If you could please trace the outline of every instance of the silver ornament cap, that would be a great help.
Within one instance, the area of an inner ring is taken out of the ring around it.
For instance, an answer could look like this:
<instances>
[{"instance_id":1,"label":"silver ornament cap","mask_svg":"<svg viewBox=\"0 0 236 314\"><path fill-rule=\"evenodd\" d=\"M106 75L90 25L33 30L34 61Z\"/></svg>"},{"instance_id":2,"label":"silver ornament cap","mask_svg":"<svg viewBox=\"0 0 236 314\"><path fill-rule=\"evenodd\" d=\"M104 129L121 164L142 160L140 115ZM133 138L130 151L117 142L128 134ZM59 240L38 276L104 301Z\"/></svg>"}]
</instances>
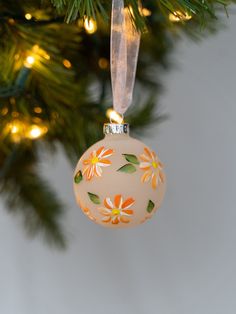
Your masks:
<instances>
[{"instance_id":1,"label":"silver ornament cap","mask_svg":"<svg viewBox=\"0 0 236 314\"><path fill-rule=\"evenodd\" d=\"M103 127L103 132L105 135L110 134L129 134L129 124L127 123L117 124L119 123L105 123Z\"/></svg>"}]
</instances>

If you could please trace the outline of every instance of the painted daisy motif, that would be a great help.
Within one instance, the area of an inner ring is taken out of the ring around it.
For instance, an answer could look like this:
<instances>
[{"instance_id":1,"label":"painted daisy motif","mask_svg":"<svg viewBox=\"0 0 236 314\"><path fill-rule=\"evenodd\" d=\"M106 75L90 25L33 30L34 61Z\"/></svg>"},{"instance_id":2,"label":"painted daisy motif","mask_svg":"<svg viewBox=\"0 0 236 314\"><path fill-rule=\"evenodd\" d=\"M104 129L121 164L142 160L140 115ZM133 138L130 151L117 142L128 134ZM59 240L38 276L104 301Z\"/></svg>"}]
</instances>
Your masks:
<instances>
[{"instance_id":1,"label":"painted daisy motif","mask_svg":"<svg viewBox=\"0 0 236 314\"><path fill-rule=\"evenodd\" d=\"M140 169L144 171L144 173L141 178L142 183L143 182L149 182L151 179L151 184L153 189L157 188L159 182L164 182L164 175L162 171L163 167L163 166L155 152L151 151L147 148L145 146L144 151L144 153L140 155L140 157L141 161L139 165Z\"/></svg>"},{"instance_id":2,"label":"painted daisy motif","mask_svg":"<svg viewBox=\"0 0 236 314\"><path fill-rule=\"evenodd\" d=\"M94 177L101 177L102 173L102 167L106 167L111 165L111 161L107 158L111 156L114 152L112 149L106 149L102 146L97 150L92 151L88 159L87 159L83 161L83 165L85 166L82 173L86 178L87 180L91 180Z\"/></svg>"},{"instance_id":3,"label":"painted daisy motif","mask_svg":"<svg viewBox=\"0 0 236 314\"><path fill-rule=\"evenodd\" d=\"M82 210L85 215L91 220L95 222L96 220L95 216L94 218L90 211L87 207L82 207L84 208L81 207Z\"/></svg>"},{"instance_id":4,"label":"painted daisy motif","mask_svg":"<svg viewBox=\"0 0 236 314\"><path fill-rule=\"evenodd\" d=\"M102 218L102 222L107 223L115 224L124 223L128 223L130 222L130 218L133 214L133 210L131 208L133 205L135 201L134 199L130 197L125 200L124 201L121 195L115 195L113 203L109 197L108 197L104 199L104 206L106 207L99 208L100 213L105 217Z\"/></svg>"}]
</instances>

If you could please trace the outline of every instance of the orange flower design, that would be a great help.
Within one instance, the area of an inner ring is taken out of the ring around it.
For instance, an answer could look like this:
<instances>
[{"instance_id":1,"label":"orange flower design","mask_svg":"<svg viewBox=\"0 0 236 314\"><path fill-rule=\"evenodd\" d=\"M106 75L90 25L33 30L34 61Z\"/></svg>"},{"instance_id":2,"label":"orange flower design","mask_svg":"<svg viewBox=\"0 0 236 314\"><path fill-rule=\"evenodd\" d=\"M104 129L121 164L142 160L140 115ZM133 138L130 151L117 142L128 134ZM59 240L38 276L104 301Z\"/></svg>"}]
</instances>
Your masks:
<instances>
[{"instance_id":1,"label":"orange flower design","mask_svg":"<svg viewBox=\"0 0 236 314\"><path fill-rule=\"evenodd\" d=\"M162 171L163 167L163 166L155 152L151 152L148 148L144 147L144 153L140 155L140 157L141 161L139 165L140 169L141 169L145 171L141 179L142 182L148 182L151 178L152 189L156 189L159 182L164 182L164 175Z\"/></svg>"},{"instance_id":2,"label":"orange flower design","mask_svg":"<svg viewBox=\"0 0 236 314\"><path fill-rule=\"evenodd\" d=\"M94 218L93 216L90 212L90 210L86 207L80 206L82 211L83 211L84 214L91 220L95 222L96 220L95 216Z\"/></svg>"},{"instance_id":3,"label":"orange flower design","mask_svg":"<svg viewBox=\"0 0 236 314\"><path fill-rule=\"evenodd\" d=\"M133 202L135 202L133 198L127 198L124 202L121 195L117 195L114 197L114 201L113 203L109 197L108 197L104 199L104 205L105 207L99 209L100 213L104 216L101 220L105 223L119 224L120 222L125 223L129 223L130 221L129 217L130 218L133 214L133 210L129 208L135 203Z\"/></svg>"},{"instance_id":4,"label":"orange flower design","mask_svg":"<svg viewBox=\"0 0 236 314\"><path fill-rule=\"evenodd\" d=\"M111 161L107 159L107 158L111 156L114 152L112 149L105 149L104 147L100 147L96 152L96 150L92 151L88 159L84 160L83 163L85 167L82 174L85 175L87 180L91 180L94 176L99 177L101 177L102 171L102 167L106 167L111 165Z\"/></svg>"}]
</instances>

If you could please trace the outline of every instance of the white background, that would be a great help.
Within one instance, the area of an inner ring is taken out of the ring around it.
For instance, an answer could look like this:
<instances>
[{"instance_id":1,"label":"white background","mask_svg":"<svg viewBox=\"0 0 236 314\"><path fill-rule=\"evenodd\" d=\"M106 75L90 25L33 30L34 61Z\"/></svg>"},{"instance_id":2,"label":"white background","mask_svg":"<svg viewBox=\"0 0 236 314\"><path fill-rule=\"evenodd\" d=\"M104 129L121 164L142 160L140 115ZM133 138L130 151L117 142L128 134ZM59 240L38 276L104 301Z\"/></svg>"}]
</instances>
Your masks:
<instances>
[{"instance_id":1,"label":"white background","mask_svg":"<svg viewBox=\"0 0 236 314\"><path fill-rule=\"evenodd\" d=\"M152 314L236 314L236 254L235 250L236 230L236 146L235 142L236 124L236 61L236 18L232 15L228 23L228 29L223 30L215 36L206 38L201 44L193 43L186 39L179 44L174 57L178 68L164 76L165 93L162 97L163 110L171 115L169 120L150 131L152 138L145 139L146 143L157 149L166 166L168 181L168 189L164 204L152 221L136 229L116 231L104 229L89 222L75 204L72 191L72 170L62 155L56 157L44 156L43 170L68 205L64 223L69 239L69 248L64 252L50 249L38 239L30 240L26 237L19 220L6 212L1 202L0 207L0 314Z\"/></svg>"}]
</instances>

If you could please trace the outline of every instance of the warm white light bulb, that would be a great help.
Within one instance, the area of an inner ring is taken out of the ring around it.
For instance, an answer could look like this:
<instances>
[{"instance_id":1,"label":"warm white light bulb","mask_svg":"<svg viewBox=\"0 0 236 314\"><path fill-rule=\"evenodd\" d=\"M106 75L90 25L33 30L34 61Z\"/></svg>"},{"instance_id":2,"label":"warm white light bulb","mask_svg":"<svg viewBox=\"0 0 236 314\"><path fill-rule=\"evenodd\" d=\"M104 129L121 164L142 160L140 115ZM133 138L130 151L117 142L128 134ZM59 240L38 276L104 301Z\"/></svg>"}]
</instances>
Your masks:
<instances>
[{"instance_id":1,"label":"warm white light bulb","mask_svg":"<svg viewBox=\"0 0 236 314\"><path fill-rule=\"evenodd\" d=\"M141 12L143 16L145 16L146 17L151 15L152 14L151 11L146 8L142 8Z\"/></svg>"},{"instance_id":2,"label":"warm white light bulb","mask_svg":"<svg viewBox=\"0 0 236 314\"><path fill-rule=\"evenodd\" d=\"M35 58L32 56L28 56L25 61L24 63L25 67L30 68L31 68L35 61Z\"/></svg>"},{"instance_id":3,"label":"warm white light bulb","mask_svg":"<svg viewBox=\"0 0 236 314\"><path fill-rule=\"evenodd\" d=\"M31 138L37 138L41 136L41 132L40 128L36 127L33 127L30 132L29 135L30 133Z\"/></svg>"},{"instance_id":4,"label":"warm white light bulb","mask_svg":"<svg viewBox=\"0 0 236 314\"><path fill-rule=\"evenodd\" d=\"M84 23L84 27L85 29L88 34L91 34L95 33L97 29L97 25L96 21L90 18L91 19L85 18Z\"/></svg>"},{"instance_id":5,"label":"warm white light bulb","mask_svg":"<svg viewBox=\"0 0 236 314\"><path fill-rule=\"evenodd\" d=\"M123 117L116 112L116 111L112 109L108 109L106 113L107 117L112 121L116 122L117 123L122 123L123 121Z\"/></svg>"},{"instance_id":6,"label":"warm white light bulb","mask_svg":"<svg viewBox=\"0 0 236 314\"><path fill-rule=\"evenodd\" d=\"M7 127L10 133L12 134L16 134L22 132L24 128L24 123L22 121L18 120L13 120L12 122L7 125Z\"/></svg>"},{"instance_id":7,"label":"warm white light bulb","mask_svg":"<svg viewBox=\"0 0 236 314\"><path fill-rule=\"evenodd\" d=\"M7 123L3 131L3 134L8 135L10 135L11 140L14 142L18 142L24 137L24 133L26 125L25 122L17 119L15 119L8 123Z\"/></svg>"},{"instance_id":8,"label":"warm white light bulb","mask_svg":"<svg viewBox=\"0 0 236 314\"><path fill-rule=\"evenodd\" d=\"M29 130L27 136L29 139L36 139L42 136L47 132L47 128L46 127L42 127L37 125L31 125Z\"/></svg>"},{"instance_id":9,"label":"warm white light bulb","mask_svg":"<svg viewBox=\"0 0 236 314\"><path fill-rule=\"evenodd\" d=\"M73 67L72 66L71 62L67 59L64 59L63 62L62 62L65 67L69 69L69 68Z\"/></svg>"},{"instance_id":10,"label":"warm white light bulb","mask_svg":"<svg viewBox=\"0 0 236 314\"><path fill-rule=\"evenodd\" d=\"M25 15L25 19L30 20L32 19L32 15L30 13L26 13Z\"/></svg>"},{"instance_id":11,"label":"warm white light bulb","mask_svg":"<svg viewBox=\"0 0 236 314\"><path fill-rule=\"evenodd\" d=\"M17 125L13 125L11 129L11 133L14 134L15 134L19 131L19 127Z\"/></svg>"}]
</instances>

